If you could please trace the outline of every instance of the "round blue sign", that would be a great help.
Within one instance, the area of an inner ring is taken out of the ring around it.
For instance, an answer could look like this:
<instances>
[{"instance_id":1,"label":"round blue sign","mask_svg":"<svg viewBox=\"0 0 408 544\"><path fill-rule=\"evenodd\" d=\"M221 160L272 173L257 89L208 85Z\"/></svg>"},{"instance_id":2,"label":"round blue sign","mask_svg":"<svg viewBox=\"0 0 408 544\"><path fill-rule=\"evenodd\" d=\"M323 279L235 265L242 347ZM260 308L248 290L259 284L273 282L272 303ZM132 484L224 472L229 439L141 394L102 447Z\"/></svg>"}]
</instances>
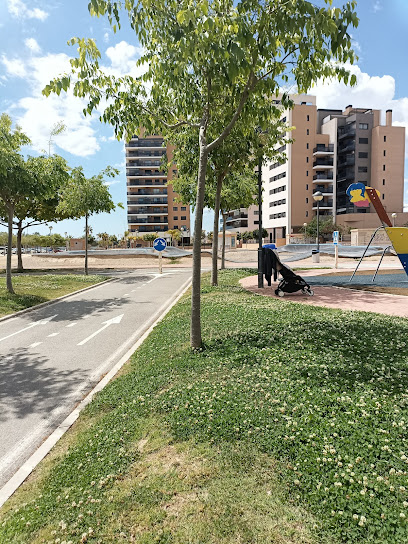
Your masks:
<instances>
[{"instance_id":1,"label":"round blue sign","mask_svg":"<svg viewBox=\"0 0 408 544\"><path fill-rule=\"evenodd\" d=\"M166 249L167 245L166 240L163 238L156 238L153 243L153 248L158 251L162 251Z\"/></svg>"}]
</instances>

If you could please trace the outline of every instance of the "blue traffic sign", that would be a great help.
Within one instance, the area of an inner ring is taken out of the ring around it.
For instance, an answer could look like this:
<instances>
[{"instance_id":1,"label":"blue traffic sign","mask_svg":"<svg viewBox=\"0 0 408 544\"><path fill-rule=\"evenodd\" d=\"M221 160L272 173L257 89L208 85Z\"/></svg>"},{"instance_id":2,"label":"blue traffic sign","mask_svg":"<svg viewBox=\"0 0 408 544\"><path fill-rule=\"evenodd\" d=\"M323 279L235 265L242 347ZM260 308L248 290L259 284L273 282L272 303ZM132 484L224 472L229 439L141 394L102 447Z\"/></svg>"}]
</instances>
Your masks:
<instances>
[{"instance_id":1,"label":"blue traffic sign","mask_svg":"<svg viewBox=\"0 0 408 544\"><path fill-rule=\"evenodd\" d=\"M333 231L333 243L334 245L338 245L339 239L339 231Z\"/></svg>"},{"instance_id":2,"label":"blue traffic sign","mask_svg":"<svg viewBox=\"0 0 408 544\"><path fill-rule=\"evenodd\" d=\"M153 243L153 248L159 252L165 250L167 246L166 240L163 238L156 238Z\"/></svg>"}]
</instances>

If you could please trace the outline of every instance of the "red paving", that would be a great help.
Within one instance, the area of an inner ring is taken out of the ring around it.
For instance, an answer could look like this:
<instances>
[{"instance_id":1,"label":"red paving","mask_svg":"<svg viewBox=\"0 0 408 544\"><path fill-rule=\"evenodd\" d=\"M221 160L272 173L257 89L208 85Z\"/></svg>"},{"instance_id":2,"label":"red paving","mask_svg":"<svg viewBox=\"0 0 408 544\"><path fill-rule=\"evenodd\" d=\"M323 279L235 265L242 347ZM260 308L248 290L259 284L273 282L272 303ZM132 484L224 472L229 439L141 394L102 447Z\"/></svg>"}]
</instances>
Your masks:
<instances>
[{"instance_id":1,"label":"red paving","mask_svg":"<svg viewBox=\"0 0 408 544\"><path fill-rule=\"evenodd\" d=\"M249 291L260 295L269 296L285 301L296 302L316 306L320 306L345 310L355 310L373 312L395 316L408 317L408 297L404 296L350 289L338 287L316 286L312 286L314 293L313 297L302 294L300 290L298 293L286 294L282 298L276 296L274 292L278 284L273 282L271 287L267 286L260 290L257 286L258 280L257 276L250 276L240 280L241 286Z\"/></svg>"}]
</instances>

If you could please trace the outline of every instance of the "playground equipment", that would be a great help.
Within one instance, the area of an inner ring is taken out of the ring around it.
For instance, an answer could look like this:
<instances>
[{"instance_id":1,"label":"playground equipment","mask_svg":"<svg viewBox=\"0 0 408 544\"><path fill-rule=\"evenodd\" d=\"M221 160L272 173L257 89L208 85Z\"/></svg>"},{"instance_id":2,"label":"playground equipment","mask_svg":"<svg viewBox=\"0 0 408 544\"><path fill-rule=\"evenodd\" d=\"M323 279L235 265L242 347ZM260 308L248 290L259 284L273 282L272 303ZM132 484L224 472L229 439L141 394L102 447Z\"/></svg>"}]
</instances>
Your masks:
<instances>
[{"instance_id":1,"label":"playground equipment","mask_svg":"<svg viewBox=\"0 0 408 544\"><path fill-rule=\"evenodd\" d=\"M382 225L375 230L354 272L349 281L351 282L355 275L369 248L374 239L377 232L381 229L385 230L391 242L393 248L400 260L406 274L408 275L408 227L393 227L390 219L383 206L379 196L379 192L371 187L367 187L362 183L354 183L349 186L346 192L354 204L358 207L367 207L371 202L378 215ZM383 259L386 252L391 246L387 246L383 251L375 273L371 281L374 282Z\"/></svg>"}]
</instances>

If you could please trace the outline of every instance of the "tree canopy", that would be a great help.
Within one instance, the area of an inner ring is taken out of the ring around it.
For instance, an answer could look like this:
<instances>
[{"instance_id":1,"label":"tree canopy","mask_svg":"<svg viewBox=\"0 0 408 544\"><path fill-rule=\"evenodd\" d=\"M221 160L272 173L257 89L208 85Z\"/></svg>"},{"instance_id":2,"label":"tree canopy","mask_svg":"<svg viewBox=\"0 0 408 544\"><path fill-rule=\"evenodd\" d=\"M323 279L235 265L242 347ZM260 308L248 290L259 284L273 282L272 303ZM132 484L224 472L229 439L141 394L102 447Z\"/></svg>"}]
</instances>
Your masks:
<instances>
[{"instance_id":1,"label":"tree canopy","mask_svg":"<svg viewBox=\"0 0 408 544\"><path fill-rule=\"evenodd\" d=\"M100 53L93 39L73 38L69 43L78 46L78 57L71 59L72 72L50 82L42 92L60 94L72 85L74 94L89 99L84 112L90 115L104 104L101 119L113 126L119 138L138 133L141 126L150 134L159 133L169 137L185 125L194 128L199 145L199 158L194 232L201 232L208 157L229 135L243 111L258 122L261 129L266 130L265 119L278 108L274 101L280 93L281 87L289 83L297 87L298 92L307 91L317 79L335 76L341 81L355 83L355 75L351 76L344 65L355 61L348 26L357 26L358 20L355 11L356 1L352 0L339 8L331 8L332 0L325 0L325 7L316 6L309 0L154 0L92 0L89 4L90 15L107 17L114 31L121 26L123 13L127 16L136 38L145 53L137 63L146 70L140 77L125 76L121 77L103 73L99 65ZM200 308L201 265L201 238L195 235L193 251L191 342L193 349L202 347ZM285 107L291 104L290 98L284 93L280 101ZM208 132L215 122L220 126L219 132Z\"/></svg>"}]
</instances>

